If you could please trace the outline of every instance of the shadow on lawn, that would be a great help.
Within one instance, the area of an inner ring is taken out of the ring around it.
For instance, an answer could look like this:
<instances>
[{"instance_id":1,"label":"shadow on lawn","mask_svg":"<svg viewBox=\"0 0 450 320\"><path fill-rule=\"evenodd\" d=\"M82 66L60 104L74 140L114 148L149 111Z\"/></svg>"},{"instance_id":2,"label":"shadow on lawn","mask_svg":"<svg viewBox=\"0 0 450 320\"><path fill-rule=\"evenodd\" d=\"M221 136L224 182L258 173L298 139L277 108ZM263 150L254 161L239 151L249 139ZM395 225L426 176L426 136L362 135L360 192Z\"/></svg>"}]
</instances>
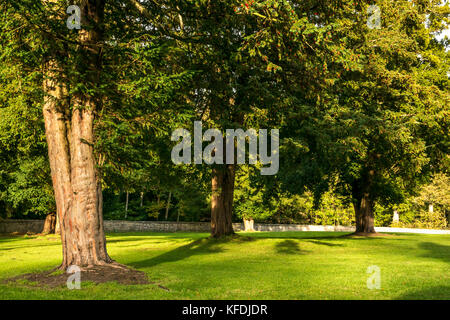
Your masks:
<instances>
[{"instance_id":1,"label":"shadow on lawn","mask_svg":"<svg viewBox=\"0 0 450 320\"><path fill-rule=\"evenodd\" d=\"M450 286L436 286L438 287L425 288L427 289L416 291L410 291L405 293L400 296L396 297L396 299L401 300L415 300L419 299L432 300L449 300L450 298Z\"/></svg>"},{"instance_id":2,"label":"shadow on lawn","mask_svg":"<svg viewBox=\"0 0 450 320\"><path fill-rule=\"evenodd\" d=\"M421 249L427 250L427 252L426 253L422 255L422 257L436 259L442 260L444 262L450 264L450 246L443 245L430 242L422 242L417 246Z\"/></svg>"},{"instance_id":3,"label":"shadow on lawn","mask_svg":"<svg viewBox=\"0 0 450 320\"><path fill-rule=\"evenodd\" d=\"M196 240L203 239L205 236L195 232L189 233L179 233L175 232L169 233L156 233L158 232L151 233L143 232L139 233L140 232L135 232L131 233L106 233L107 243L111 243L130 242L148 240L155 244L155 240L163 240L159 242L164 242L168 240L183 240L181 241L190 240L194 241Z\"/></svg>"},{"instance_id":4,"label":"shadow on lawn","mask_svg":"<svg viewBox=\"0 0 450 320\"><path fill-rule=\"evenodd\" d=\"M327 246L331 247L335 247L337 246L341 247L344 245L339 243L334 243L321 241L321 240L312 239L310 240L305 240L308 242L315 244Z\"/></svg>"},{"instance_id":5,"label":"shadow on lawn","mask_svg":"<svg viewBox=\"0 0 450 320\"><path fill-rule=\"evenodd\" d=\"M277 249L277 253L284 254L305 254L308 252L300 249L299 244L297 241L292 240L288 239L278 243L275 246L276 251Z\"/></svg>"},{"instance_id":6,"label":"shadow on lawn","mask_svg":"<svg viewBox=\"0 0 450 320\"><path fill-rule=\"evenodd\" d=\"M183 260L192 256L197 255L206 255L223 252L224 250L221 246L221 244L232 242L243 242L254 241L255 239L248 237L231 237L224 239L216 239L206 238L198 239L186 245L181 246L174 249L158 256L143 260L129 263L129 265L139 269L144 267L147 268L163 263L172 262Z\"/></svg>"}]
</instances>

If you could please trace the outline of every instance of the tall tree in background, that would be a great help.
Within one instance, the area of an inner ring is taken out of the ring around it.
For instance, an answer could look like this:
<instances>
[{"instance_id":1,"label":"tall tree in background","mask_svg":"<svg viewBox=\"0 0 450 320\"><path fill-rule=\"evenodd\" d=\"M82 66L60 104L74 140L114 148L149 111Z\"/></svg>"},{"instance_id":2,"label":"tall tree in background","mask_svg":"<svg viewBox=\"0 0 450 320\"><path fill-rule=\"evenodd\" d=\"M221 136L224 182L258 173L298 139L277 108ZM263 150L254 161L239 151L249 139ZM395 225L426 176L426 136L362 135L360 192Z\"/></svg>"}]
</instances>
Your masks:
<instances>
[{"instance_id":1,"label":"tall tree in background","mask_svg":"<svg viewBox=\"0 0 450 320\"><path fill-rule=\"evenodd\" d=\"M448 7L441 7L439 1L426 3L399 1L394 5L387 1L379 1L380 14L380 25L370 29L366 22L369 17L365 14L360 15L343 39L347 48L353 48L354 54L347 62L357 61L360 67L347 69L338 74L324 93L325 100L317 111L316 120L308 124L303 119L315 114L306 112L287 119L287 131L306 138L300 141L291 134L284 147L295 151L286 156L285 181L295 182L298 177L306 177L315 183L314 191L318 197L327 190L333 181L338 181L338 189L354 205L357 233L370 234L375 232L373 210L375 203L398 203L420 183L431 152L438 158L438 154L445 154L445 147L441 143L426 145L426 141L430 140L429 129L439 136L433 140L443 141L448 121L444 118L448 111L448 79L445 58L445 47L434 40L432 32L444 27L441 21L448 17ZM425 23L427 15L435 19L433 28L427 28ZM362 5L357 10L367 13L367 5ZM295 123L301 119L306 125L300 127ZM293 161L303 164L296 169Z\"/></svg>"},{"instance_id":2,"label":"tall tree in background","mask_svg":"<svg viewBox=\"0 0 450 320\"><path fill-rule=\"evenodd\" d=\"M341 110L336 110L337 115L334 130L341 127L348 137L337 138L342 141L341 150L347 149L344 157L335 159L341 165L337 169L343 189L350 193L355 210L356 232L364 234L375 232L373 209L376 202L387 203L397 203L403 200L405 195L413 192L420 181L423 169L429 160L426 139L422 132L434 127L444 128L446 121L444 115L448 110L448 78L443 64L436 61L428 64L428 68L434 69L436 73L432 82L422 80L422 56L430 59L434 56L428 52L432 46L437 52L446 50L433 39L433 30L426 27L426 16L440 11L440 16L435 16L435 20L441 20L448 15L448 8L440 8L438 2L425 3L400 1L393 7L391 2L379 1L382 23L379 29L369 29L363 39L354 39L359 54L365 57L364 70L360 73L346 72L336 88L340 93L338 101Z\"/></svg>"}]
</instances>

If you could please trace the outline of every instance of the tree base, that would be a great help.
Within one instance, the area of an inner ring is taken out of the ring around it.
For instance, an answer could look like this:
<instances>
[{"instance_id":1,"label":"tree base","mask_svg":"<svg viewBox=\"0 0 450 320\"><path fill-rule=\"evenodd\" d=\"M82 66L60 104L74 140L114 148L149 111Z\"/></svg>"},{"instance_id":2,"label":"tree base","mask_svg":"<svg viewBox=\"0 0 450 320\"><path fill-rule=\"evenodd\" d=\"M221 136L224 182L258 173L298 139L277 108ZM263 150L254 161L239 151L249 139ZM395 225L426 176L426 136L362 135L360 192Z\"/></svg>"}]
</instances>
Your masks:
<instances>
[{"instance_id":1,"label":"tree base","mask_svg":"<svg viewBox=\"0 0 450 320\"><path fill-rule=\"evenodd\" d=\"M237 234L233 231L229 232L223 233L217 233L211 234L211 236L209 237L216 239L220 239L224 238L237 236Z\"/></svg>"},{"instance_id":2,"label":"tree base","mask_svg":"<svg viewBox=\"0 0 450 320\"><path fill-rule=\"evenodd\" d=\"M374 232L355 232L348 235L346 236L350 237L355 236L366 237L370 237L387 236L391 236L388 234L386 234Z\"/></svg>"},{"instance_id":3,"label":"tree base","mask_svg":"<svg viewBox=\"0 0 450 320\"><path fill-rule=\"evenodd\" d=\"M102 283L109 282L117 282L124 285L149 284L148 277L143 271L139 271L122 265L113 263L100 266L96 266L81 268L80 283L82 288L84 282ZM14 282L18 280L26 280L37 284L37 286L42 286L54 288L56 287L67 286L68 277L72 275L57 268L51 270L39 273L31 273L18 276L4 280L4 283ZM161 286L161 288L169 290Z\"/></svg>"}]
</instances>

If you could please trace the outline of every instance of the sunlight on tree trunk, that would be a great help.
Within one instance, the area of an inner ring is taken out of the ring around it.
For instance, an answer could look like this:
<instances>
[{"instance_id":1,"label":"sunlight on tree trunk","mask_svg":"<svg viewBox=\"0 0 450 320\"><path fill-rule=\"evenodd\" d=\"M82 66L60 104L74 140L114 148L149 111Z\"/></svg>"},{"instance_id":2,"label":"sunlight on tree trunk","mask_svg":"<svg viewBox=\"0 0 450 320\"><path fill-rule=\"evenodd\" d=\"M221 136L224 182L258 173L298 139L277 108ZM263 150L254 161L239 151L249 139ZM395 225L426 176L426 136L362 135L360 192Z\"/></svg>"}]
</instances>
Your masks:
<instances>
[{"instance_id":1,"label":"sunlight on tree trunk","mask_svg":"<svg viewBox=\"0 0 450 320\"><path fill-rule=\"evenodd\" d=\"M77 94L72 97L73 107L71 112L67 100L67 88L62 79L62 71L55 59L50 58L44 66L45 79L43 84L45 95L43 109L51 172L60 227L63 250L63 261L60 269L65 269L71 265L85 266L102 265L112 262L106 251L106 242L103 227L102 204L102 193L93 150L94 138L93 130L94 114L98 103L93 97L83 94ZM98 83L100 70L98 45L101 35L97 28L86 28L79 32L80 49L85 55L83 63L87 68L88 78L93 84ZM82 13L98 26L101 22L103 13L103 2L94 3L84 2L82 6Z\"/></svg>"},{"instance_id":2,"label":"sunlight on tree trunk","mask_svg":"<svg viewBox=\"0 0 450 320\"><path fill-rule=\"evenodd\" d=\"M227 235L234 234L232 223L233 197L234 193L235 168L235 164L228 164L212 170L212 184L211 207L211 237L221 237Z\"/></svg>"}]
</instances>

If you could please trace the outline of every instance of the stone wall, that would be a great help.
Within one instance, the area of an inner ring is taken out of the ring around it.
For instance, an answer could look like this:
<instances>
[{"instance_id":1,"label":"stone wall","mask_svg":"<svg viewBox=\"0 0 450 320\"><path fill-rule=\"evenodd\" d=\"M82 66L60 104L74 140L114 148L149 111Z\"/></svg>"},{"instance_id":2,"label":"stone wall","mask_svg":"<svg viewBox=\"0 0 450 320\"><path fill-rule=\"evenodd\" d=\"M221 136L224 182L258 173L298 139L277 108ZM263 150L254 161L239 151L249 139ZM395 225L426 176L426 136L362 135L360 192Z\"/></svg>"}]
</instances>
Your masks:
<instances>
[{"instance_id":1,"label":"stone wall","mask_svg":"<svg viewBox=\"0 0 450 320\"><path fill-rule=\"evenodd\" d=\"M178 222L156 221L134 221L106 220L104 223L105 231L108 232L191 232L210 232L210 222ZM355 231L355 227L337 226L303 225L291 224L262 224L256 223L253 228L257 231L328 231L351 232ZM40 233L44 225L44 220L0 220L0 233ZM405 228L397 228L375 227L376 231L381 232L403 232L412 233L435 234L450 234L450 230L409 229ZM233 223L233 227L235 231L242 231L244 228L243 223Z\"/></svg>"},{"instance_id":2,"label":"stone wall","mask_svg":"<svg viewBox=\"0 0 450 320\"><path fill-rule=\"evenodd\" d=\"M133 221L111 220L105 220L104 223L104 227L106 232L134 232L138 231L159 232L173 232L182 231L189 232L187 231L200 232L210 232L210 222L181 222L155 221Z\"/></svg>"},{"instance_id":3,"label":"stone wall","mask_svg":"<svg viewBox=\"0 0 450 320\"><path fill-rule=\"evenodd\" d=\"M0 234L5 233L19 233L23 234L28 233L38 233L42 232L44 225L44 220L0 220Z\"/></svg>"}]
</instances>

